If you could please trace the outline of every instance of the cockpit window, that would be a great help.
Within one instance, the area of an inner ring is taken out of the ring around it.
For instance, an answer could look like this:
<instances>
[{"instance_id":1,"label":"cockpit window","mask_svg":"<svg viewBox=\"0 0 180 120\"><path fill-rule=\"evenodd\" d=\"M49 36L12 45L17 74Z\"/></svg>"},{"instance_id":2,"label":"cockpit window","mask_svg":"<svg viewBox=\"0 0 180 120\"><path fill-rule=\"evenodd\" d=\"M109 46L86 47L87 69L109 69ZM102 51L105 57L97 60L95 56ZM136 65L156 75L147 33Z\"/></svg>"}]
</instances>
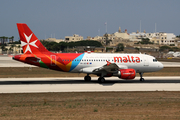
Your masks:
<instances>
[{"instance_id":1,"label":"cockpit window","mask_svg":"<svg viewBox=\"0 0 180 120\"><path fill-rule=\"evenodd\" d=\"M157 59L153 59L153 62L157 62Z\"/></svg>"}]
</instances>

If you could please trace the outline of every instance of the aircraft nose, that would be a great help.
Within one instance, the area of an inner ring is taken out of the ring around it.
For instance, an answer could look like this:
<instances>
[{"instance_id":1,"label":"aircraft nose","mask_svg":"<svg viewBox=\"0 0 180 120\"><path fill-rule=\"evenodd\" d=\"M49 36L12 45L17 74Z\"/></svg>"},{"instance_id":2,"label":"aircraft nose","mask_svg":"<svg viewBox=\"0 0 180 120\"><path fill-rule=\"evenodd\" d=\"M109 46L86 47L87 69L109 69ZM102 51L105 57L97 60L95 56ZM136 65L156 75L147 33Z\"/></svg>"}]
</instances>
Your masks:
<instances>
[{"instance_id":1,"label":"aircraft nose","mask_svg":"<svg viewBox=\"0 0 180 120\"><path fill-rule=\"evenodd\" d=\"M159 62L158 69L159 67L159 71L160 70L164 67L163 64Z\"/></svg>"}]
</instances>

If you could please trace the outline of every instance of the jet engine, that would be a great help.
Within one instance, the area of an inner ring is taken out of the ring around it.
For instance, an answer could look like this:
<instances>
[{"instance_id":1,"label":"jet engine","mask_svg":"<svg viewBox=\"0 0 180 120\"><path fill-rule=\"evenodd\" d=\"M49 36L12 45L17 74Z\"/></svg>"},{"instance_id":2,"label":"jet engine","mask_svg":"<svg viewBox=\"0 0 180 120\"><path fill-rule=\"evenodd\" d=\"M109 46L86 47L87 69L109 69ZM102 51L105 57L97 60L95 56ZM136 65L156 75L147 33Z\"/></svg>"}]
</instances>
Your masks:
<instances>
[{"instance_id":1,"label":"jet engine","mask_svg":"<svg viewBox=\"0 0 180 120\"><path fill-rule=\"evenodd\" d=\"M118 73L118 77L122 79L134 79L136 75L136 71L133 69L119 69Z\"/></svg>"}]
</instances>

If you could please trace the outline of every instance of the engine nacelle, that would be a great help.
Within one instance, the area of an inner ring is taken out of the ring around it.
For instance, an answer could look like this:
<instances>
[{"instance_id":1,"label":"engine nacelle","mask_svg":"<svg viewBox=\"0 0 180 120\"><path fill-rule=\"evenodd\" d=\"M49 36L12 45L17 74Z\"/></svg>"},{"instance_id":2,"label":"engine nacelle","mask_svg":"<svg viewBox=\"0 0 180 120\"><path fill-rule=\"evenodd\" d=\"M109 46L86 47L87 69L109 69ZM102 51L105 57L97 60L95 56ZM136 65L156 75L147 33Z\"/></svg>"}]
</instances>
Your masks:
<instances>
[{"instance_id":1,"label":"engine nacelle","mask_svg":"<svg viewBox=\"0 0 180 120\"><path fill-rule=\"evenodd\" d=\"M118 72L118 77L122 79L134 79L136 75L136 71L133 69L120 69Z\"/></svg>"}]
</instances>

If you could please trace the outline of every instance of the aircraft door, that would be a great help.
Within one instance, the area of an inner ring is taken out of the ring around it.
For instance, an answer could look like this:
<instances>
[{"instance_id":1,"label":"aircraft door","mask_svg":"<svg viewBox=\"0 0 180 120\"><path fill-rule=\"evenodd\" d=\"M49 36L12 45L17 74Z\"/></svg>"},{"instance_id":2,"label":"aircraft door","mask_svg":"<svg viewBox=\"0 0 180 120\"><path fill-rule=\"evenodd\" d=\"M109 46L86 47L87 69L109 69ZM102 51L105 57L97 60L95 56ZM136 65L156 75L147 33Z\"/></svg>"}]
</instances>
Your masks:
<instances>
[{"instance_id":1,"label":"aircraft door","mask_svg":"<svg viewBox=\"0 0 180 120\"><path fill-rule=\"evenodd\" d=\"M144 66L149 66L148 56L144 56Z\"/></svg>"},{"instance_id":2,"label":"aircraft door","mask_svg":"<svg viewBox=\"0 0 180 120\"><path fill-rule=\"evenodd\" d=\"M56 66L56 55L52 55L50 56L51 58L51 66Z\"/></svg>"}]
</instances>

